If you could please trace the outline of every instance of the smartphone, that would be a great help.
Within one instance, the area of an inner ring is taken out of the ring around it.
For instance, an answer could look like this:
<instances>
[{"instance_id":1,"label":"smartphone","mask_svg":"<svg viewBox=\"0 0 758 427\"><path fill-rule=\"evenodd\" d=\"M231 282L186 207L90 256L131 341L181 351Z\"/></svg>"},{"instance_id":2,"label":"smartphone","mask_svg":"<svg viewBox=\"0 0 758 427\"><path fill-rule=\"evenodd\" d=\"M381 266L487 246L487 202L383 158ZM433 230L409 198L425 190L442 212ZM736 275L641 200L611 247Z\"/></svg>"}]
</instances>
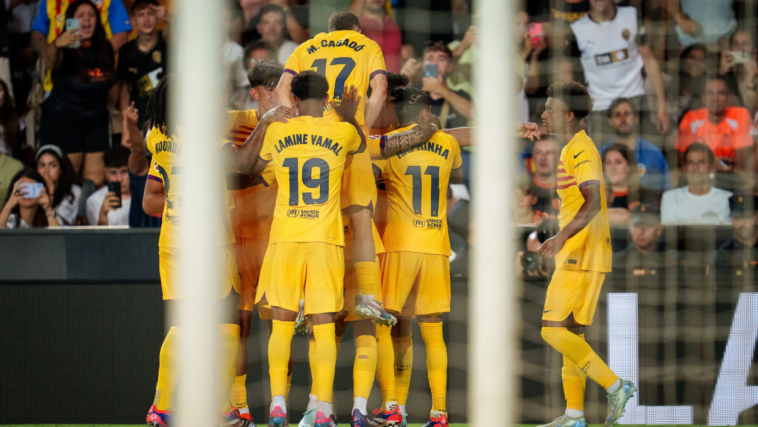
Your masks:
<instances>
[{"instance_id":1,"label":"smartphone","mask_svg":"<svg viewBox=\"0 0 758 427\"><path fill-rule=\"evenodd\" d=\"M539 22L534 23L529 23L529 35L530 41L533 46L539 45L543 36L543 24Z\"/></svg>"},{"instance_id":2,"label":"smartphone","mask_svg":"<svg viewBox=\"0 0 758 427\"><path fill-rule=\"evenodd\" d=\"M435 64L426 64L425 67L424 77L432 77L436 78L438 77L437 70L437 65Z\"/></svg>"},{"instance_id":3,"label":"smartphone","mask_svg":"<svg viewBox=\"0 0 758 427\"><path fill-rule=\"evenodd\" d=\"M21 188L23 196L23 198L28 199L35 199L39 197L41 193L44 188L44 183L30 183L25 185Z\"/></svg>"},{"instance_id":4,"label":"smartphone","mask_svg":"<svg viewBox=\"0 0 758 427\"><path fill-rule=\"evenodd\" d=\"M734 59L734 63L737 64L743 64L749 61L750 57L749 52L743 51L730 51L728 52Z\"/></svg>"},{"instance_id":5,"label":"smartphone","mask_svg":"<svg viewBox=\"0 0 758 427\"><path fill-rule=\"evenodd\" d=\"M66 20L66 31L73 30L78 30L80 25L80 23L79 19L78 19L71 18ZM81 43L82 42L78 41L77 42L68 46L68 48L72 48L72 49L81 47Z\"/></svg>"},{"instance_id":6,"label":"smartphone","mask_svg":"<svg viewBox=\"0 0 758 427\"><path fill-rule=\"evenodd\" d=\"M108 182L107 184L108 192L112 192L115 193L116 197L117 197L119 202L117 206L118 208L122 207L121 200L122 195L121 194L121 183L119 182Z\"/></svg>"}]
</instances>

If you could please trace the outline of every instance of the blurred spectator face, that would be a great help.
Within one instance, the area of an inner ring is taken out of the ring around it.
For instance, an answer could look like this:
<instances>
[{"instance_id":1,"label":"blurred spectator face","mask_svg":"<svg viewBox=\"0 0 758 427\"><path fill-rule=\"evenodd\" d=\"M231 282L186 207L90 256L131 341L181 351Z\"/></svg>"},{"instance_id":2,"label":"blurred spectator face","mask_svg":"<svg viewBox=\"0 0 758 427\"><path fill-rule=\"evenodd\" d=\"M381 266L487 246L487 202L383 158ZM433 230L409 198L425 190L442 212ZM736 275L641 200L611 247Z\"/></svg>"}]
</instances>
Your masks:
<instances>
[{"instance_id":1,"label":"blurred spectator face","mask_svg":"<svg viewBox=\"0 0 758 427\"><path fill-rule=\"evenodd\" d=\"M517 212L521 213L525 212L529 212L533 210L533 206L537 203L537 197L529 192L525 191L518 187L516 191L517 201Z\"/></svg>"},{"instance_id":2,"label":"blurred spectator face","mask_svg":"<svg viewBox=\"0 0 758 427\"><path fill-rule=\"evenodd\" d=\"M38 204L38 198L26 198L22 197L19 201L19 206L23 208L35 208ZM22 177L15 182L20 183L22 185L28 185L37 183L38 182L29 177Z\"/></svg>"},{"instance_id":3,"label":"blurred spectator face","mask_svg":"<svg viewBox=\"0 0 758 427\"><path fill-rule=\"evenodd\" d=\"M523 11L519 11L517 14L515 32L520 42L527 33L527 27L530 21L529 15Z\"/></svg>"},{"instance_id":4,"label":"blurred spectator face","mask_svg":"<svg viewBox=\"0 0 758 427\"><path fill-rule=\"evenodd\" d=\"M155 13L153 9L148 7L144 7L135 11L134 15L134 19L135 25L139 33L144 34L152 34L156 29L157 23L157 19Z\"/></svg>"},{"instance_id":5,"label":"blurred spectator face","mask_svg":"<svg viewBox=\"0 0 758 427\"><path fill-rule=\"evenodd\" d=\"M401 48L400 55L401 59L404 61L411 58L415 58L416 57L416 53L415 49L412 45L408 44L404 44Z\"/></svg>"},{"instance_id":6,"label":"blurred spectator face","mask_svg":"<svg viewBox=\"0 0 758 427\"><path fill-rule=\"evenodd\" d=\"M383 13L384 9L385 0L365 0L364 5L364 9L369 11L373 13Z\"/></svg>"},{"instance_id":7,"label":"blurred spectator face","mask_svg":"<svg viewBox=\"0 0 758 427\"><path fill-rule=\"evenodd\" d=\"M121 186L121 194L129 194L130 190L129 185L130 183L128 166L124 166L120 167L105 167L106 181L109 182L120 182Z\"/></svg>"},{"instance_id":8,"label":"blurred spectator face","mask_svg":"<svg viewBox=\"0 0 758 427\"><path fill-rule=\"evenodd\" d=\"M268 111L274 108L278 105L275 95L276 86L268 87L261 85L251 89L251 96L260 103L259 105L263 110Z\"/></svg>"},{"instance_id":9,"label":"blurred spectator face","mask_svg":"<svg viewBox=\"0 0 758 427\"><path fill-rule=\"evenodd\" d=\"M62 172L61 166L57 159L51 154L47 153L41 155L37 162L37 170L40 175L42 175L45 180L57 184L59 179Z\"/></svg>"},{"instance_id":10,"label":"blurred spectator face","mask_svg":"<svg viewBox=\"0 0 758 427\"><path fill-rule=\"evenodd\" d=\"M739 51L748 52L752 53L754 46L749 33L742 31L737 31L733 36L731 42L731 50L735 51Z\"/></svg>"},{"instance_id":11,"label":"blurred spectator face","mask_svg":"<svg viewBox=\"0 0 758 427\"><path fill-rule=\"evenodd\" d=\"M442 78L443 80L452 72L453 66L452 58L444 52L438 51L430 51L425 54L424 59L424 66L431 64L435 64L437 68L438 77Z\"/></svg>"},{"instance_id":12,"label":"blurred spectator face","mask_svg":"<svg viewBox=\"0 0 758 427\"><path fill-rule=\"evenodd\" d=\"M535 171L538 176L552 176L557 174L557 167L560 155L559 147L556 141L548 138L543 138L535 142L532 152L532 159L535 165Z\"/></svg>"},{"instance_id":13,"label":"blurred spectator face","mask_svg":"<svg viewBox=\"0 0 758 427\"><path fill-rule=\"evenodd\" d=\"M269 42L278 44L284 37L284 18L283 14L276 12L269 12L261 16L260 22L257 24L256 28L262 39Z\"/></svg>"},{"instance_id":14,"label":"blurred spectator face","mask_svg":"<svg viewBox=\"0 0 758 427\"><path fill-rule=\"evenodd\" d=\"M713 166L709 163L709 159L707 154L701 151L692 151L687 155L685 169L689 185L696 185L701 186L709 184L709 175Z\"/></svg>"},{"instance_id":15,"label":"blurred spectator face","mask_svg":"<svg viewBox=\"0 0 758 427\"><path fill-rule=\"evenodd\" d=\"M628 102L621 102L611 113L610 124L616 135L623 136L628 136L636 131L637 118Z\"/></svg>"},{"instance_id":16,"label":"blurred spectator face","mask_svg":"<svg viewBox=\"0 0 758 427\"><path fill-rule=\"evenodd\" d=\"M559 99L551 97L547 99L545 106L545 111L541 116L543 123L547 129L548 133L559 134L563 132L565 125L565 121L568 110L567 105Z\"/></svg>"},{"instance_id":17,"label":"blurred spectator face","mask_svg":"<svg viewBox=\"0 0 758 427\"><path fill-rule=\"evenodd\" d=\"M656 225L644 222L639 223L633 223L630 227L630 232L634 246L639 252L652 252L656 247L660 236L662 232L662 228L660 225Z\"/></svg>"},{"instance_id":18,"label":"blurred spectator face","mask_svg":"<svg viewBox=\"0 0 758 427\"><path fill-rule=\"evenodd\" d=\"M742 215L738 216L733 216L731 220L733 225L735 238L743 242L751 242L756 236L756 216L752 215Z\"/></svg>"},{"instance_id":19,"label":"blurred spectator face","mask_svg":"<svg viewBox=\"0 0 758 427\"><path fill-rule=\"evenodd\" d=\"M80 5L73 15L74 19L79 19L79 30L81 39L86 40L91 38L95 30L96 25L97 13L93 6L87 3Z\"/></svg>"},{"instance_id":20,"label":"blurred spectator face","mask_svg":"<svg viewBox=\"0 0 758 427\"><path fill-rule=\"evenodd\" d=\"M682 67L684 72L692 77L696 77L702 75L706 72L706 54L704 50L700 49L692 49L687 55L684 59Z\"/></svg>"},{"instance_id":21,"label":"blurred spectator face","mask_svg":"<svg viewBox=\"0 0 758 427\"><path fill-rule=\"evenodd\" d=\"M608 177L608 179L612 187L625 187L627 178L629 171L629 165L627 161L621 153L617 151L607 151L603 168Z\"/></svg>"},{"instance_id":22,"label":"blurred spectator face","mask_svg":"<svg viewBox=\"0 0 758 427\"><path fill-rule=\"evenodd\" d=\"M726 83L722 80L709 80L706 84L703 96L703 103L710 114L719 115L724 113L728 105L729 97L729 92Z\"/></svg>"},{"instance_id":23,"label":"blurred spectator face","mask_svg":"<svg viewBox=\"0 0 758 427\"><path fill-rule=\"evenodd\" d=\"M590 5L593 10L598 12L602 12L606 11L614 6L613 0L590 0Z\"/></svg>"},{"instance_id":24,"label":"blurred spectator face","mask_svg":"<svg viewBox=\"0 0 758 427\"><path fill-rule=\"evenodd\" d=\"M271 60L276 60L276 55L266 49L257 49L252 51L251 51L249 56L246 69L250 70L249 69L253 67L259 62L266 59Z\"/></svg>"}]
</instances>

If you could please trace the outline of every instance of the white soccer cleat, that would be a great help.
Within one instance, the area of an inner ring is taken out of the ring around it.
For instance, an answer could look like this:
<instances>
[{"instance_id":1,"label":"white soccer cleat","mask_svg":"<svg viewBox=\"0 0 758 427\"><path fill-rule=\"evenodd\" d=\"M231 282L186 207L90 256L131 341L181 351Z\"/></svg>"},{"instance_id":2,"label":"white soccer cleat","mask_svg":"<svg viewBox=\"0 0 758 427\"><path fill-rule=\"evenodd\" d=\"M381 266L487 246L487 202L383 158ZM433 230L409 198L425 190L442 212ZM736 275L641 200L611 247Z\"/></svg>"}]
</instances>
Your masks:
<instances>
[{"instance_id":1,"label":"white soccer cleat","mask_svg":"<svg viewBox=\"0 0 758 427\"><path fill-rule=\"evenodd\" d=\"M607 414L604 425L605 427L609 427L615 424L624 414L626 404L634 395L637 389L631 381L621 379L621 385L616 392L608 394L608 405Z\"/></svg>"},{"instance_id":2,"label":"white soccer cleat","mask_svg":"<svg viewBox=\"0 0 758 427\"><path fill-rule=\"evenodd\" d=\"M372 299L366 299L360 294L355 297L355 314L360 317L365 318L369 318L373 320L378 324L388 326L393 326L397 323L397 319L392 315L384 310L378 302Z\"/></svg>"},{"instance_id":3,"label":"white soccer cleat","mask_svg":"<svg viewBox=\"0 0 758 427\"><path fill-rule=\"evenodd\" d=\"M315 427L315 421L317 412L317 408L315 405L313 408L307 409L297 427Z\"/></svg>"},{"instance_id":4,"label":"white soccer cleat","mask_svg":"<svg viewBox=\"0 0 758 427\"><path fill-rule=\"evenodd\" d=\"M539 426L537 427L587 427L588 425L584 417L578 418L572 418L564 414L547 424Z\"/></svg>"}]
</instances>

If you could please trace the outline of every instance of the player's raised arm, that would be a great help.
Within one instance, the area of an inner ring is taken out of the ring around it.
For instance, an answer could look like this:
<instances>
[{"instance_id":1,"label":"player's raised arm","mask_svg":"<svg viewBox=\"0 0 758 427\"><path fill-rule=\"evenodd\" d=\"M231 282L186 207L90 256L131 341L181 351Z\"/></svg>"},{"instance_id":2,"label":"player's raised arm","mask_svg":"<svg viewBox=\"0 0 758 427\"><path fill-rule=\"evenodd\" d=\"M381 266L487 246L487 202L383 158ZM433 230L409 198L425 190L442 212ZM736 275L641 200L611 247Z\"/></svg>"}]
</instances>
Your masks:
<instances>
[{"instance_id":1,"label":"player's raised arm","mask_svg":"<svg viewBox=\"0 0 758 427\"><path fill-rule=\"evenodd\" d=\"M382 110L387 96L387 79L386 74L378 73L371 78L370 82L371 94L367 101L365 115L365 122L367 127L371 129Z\"/></svg>"},{"instance_id":2,"label":"player's raised arm","mask_svg":"<svg viewBox=\"0 0 758 427\"><path fill-rule=\"evenodd\" d=\"M345 94L340 104L333 103L334 110L339 114L343 121L352 125L355 127L361 139L361 143L359 149L351 154L362 153L366 148L367 143L366 136L358 123L356 116L361 97L357 93L357 88L352 85L349 88L345 86L343 94Z\"/></svg>"},{"instance_id":3,"label":"player's raised arm","mask_svg":"<svg viewBox=\"0 0 758 427\"><path fill-rule=\"evenodd\" d=\"M600 182L583 185L580 189L584 202L577 212L574 218L555 236L549 239L542 244L538 250L541 255L550 258L554 257L563 247L566 241L583 229L592 221L601 209L601 205Z\"/></svg>"},{"instance_id":4,"label":"player's raised arm","mask_svg":"<svg viewBox=\"0 0 758 427\"><path fill-rule=\"evenodd\" d=\"M291 97L291 84L293 79L295 75L289 71L285 70L282 75L276 88L276 98L279 106L290 108L294 108Z\"/></svg>"}]
</instances>

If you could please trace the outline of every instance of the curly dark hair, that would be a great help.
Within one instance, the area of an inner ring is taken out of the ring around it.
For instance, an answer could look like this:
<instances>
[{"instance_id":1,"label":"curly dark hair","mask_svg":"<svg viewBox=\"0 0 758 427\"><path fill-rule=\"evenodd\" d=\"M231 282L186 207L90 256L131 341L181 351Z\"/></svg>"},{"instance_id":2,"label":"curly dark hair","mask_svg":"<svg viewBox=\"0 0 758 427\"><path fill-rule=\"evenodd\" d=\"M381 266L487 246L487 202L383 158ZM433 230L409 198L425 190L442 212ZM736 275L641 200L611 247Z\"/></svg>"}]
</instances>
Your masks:
<instances>
[{"instance_id":1,"label":"curly dark hair","mask_svg":"<svg viewBox=\"0 0 758 427\"><path fill-rule=\"evenodd\" d=\"M149 128L157 128L168 135L174 131L169 130L168 115L168 105L169 97L168 88L173 75L166 75L160 81L148 100L146 108L146 115Z\"/></svg>"},{"instance_id":2,"label":"curly dark hair","mask_svg":"<svg viewBox=\"0 0 758 427\"><path fill-rule=\"evenodd\" d=\"M404 126L413 121L417 121L422 111L431 109L431 99L428 93L419 89L411 87L406 88L395 88L390 91L390 95L394 98L395 112L402 126Z\"/></svg>"},{"instance_id":3,"label":"curly dark hair","mask_svg":"<svg viewBox=\"0 0 758 427\"><path fill-rule=\"evenodd\" d=\"M352 30L356 27L361 28L360 20L358 16L351 12L345 11L335 12L329 17L328 22L328 32L339 31Z\"/></svg>"},{"instance_id":4,"label":"curly dark hair","mask_svg":"<svg viewBox=\"0 0 758 427\"><path fill-rule=\"evenodd\" d=\"M106 150L103 154L103 160L105 168L120 168L128 165L128 161L131 153L130 149L127 148L121 145L114 145Z\"/></svg>"},{"instance_id":5,"label":"curly dark hair","mask_svg":"<svg viewBox=\"0 0 758 427\"><path fill-rule=\"evenodd\" d=\"M251 87L255 88L259 86L263 86L267 88L275 88L283 72L283 65L275 61L268 60L264 60L259 62L249 70L247 76Z\"/></svg>"},{"instance_id":6,"label":"curly dark hair","mask_svg":"<svg viewBox=\"0 0 758 427\"><path fill-rule=\"evenodd\" d=\"M591 98L585 86L576 82L570 82L568 83L555 83L550 85L547 90L547 96L558 99L565 103L569 111L573 112L578 121L588 115L592 111L593 103Z\"/></svg>"},{"instance_id":7,"label":"curly dark hair","mask_svg":"<svg viewBox=\"0 0 758 427\"><path fill-rule=\"evenodd\" d=\"M326 78L314 71L308 71L302 72L295 76L291 83L291 93L299 99L301 100L314 99L319 100L327 96L329 89L329 84Z\"/></svg>"}]
</instances>

